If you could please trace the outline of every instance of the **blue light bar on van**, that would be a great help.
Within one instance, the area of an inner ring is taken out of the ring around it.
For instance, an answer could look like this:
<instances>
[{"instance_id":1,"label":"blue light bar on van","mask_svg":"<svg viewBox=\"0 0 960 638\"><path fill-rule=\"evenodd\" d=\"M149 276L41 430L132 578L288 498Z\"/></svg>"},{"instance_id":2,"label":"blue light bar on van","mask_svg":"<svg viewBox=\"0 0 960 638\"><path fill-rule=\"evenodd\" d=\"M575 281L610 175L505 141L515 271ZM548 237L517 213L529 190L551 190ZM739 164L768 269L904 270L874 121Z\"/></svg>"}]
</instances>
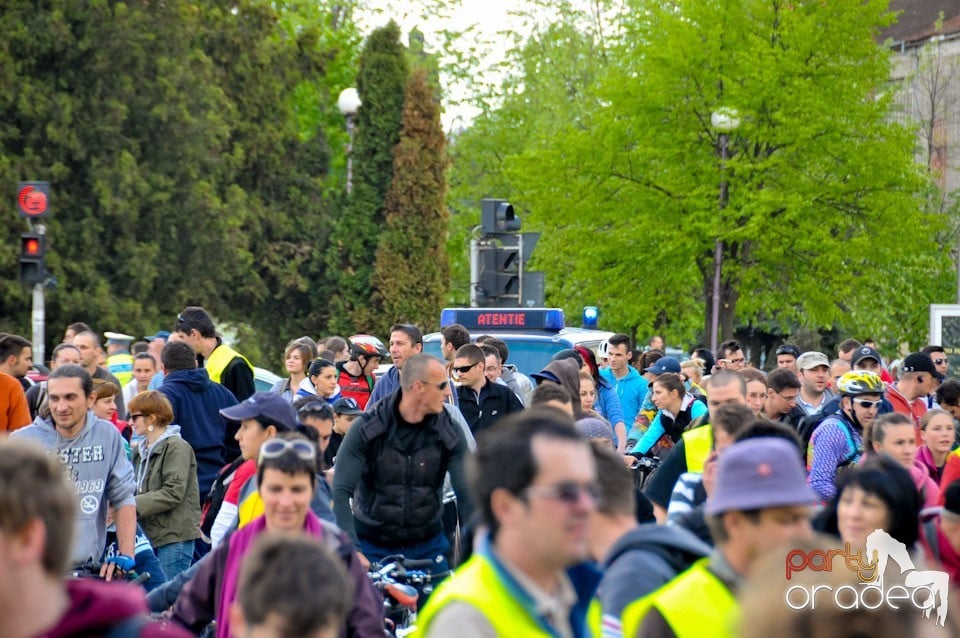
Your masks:
<instances>
[{"instance_id":1,"label":"blue light bar on van","mask_svg":"<svg viewBox=\"0 0 960 638\"><path fill-rule=\"evenodd\" d=\"M457 322L472 331L502 331L535 330L558 331L565 327L565 317L561 308L444 308L441 313L441 327L446 327Z\"/></svg>"}]
</instances>

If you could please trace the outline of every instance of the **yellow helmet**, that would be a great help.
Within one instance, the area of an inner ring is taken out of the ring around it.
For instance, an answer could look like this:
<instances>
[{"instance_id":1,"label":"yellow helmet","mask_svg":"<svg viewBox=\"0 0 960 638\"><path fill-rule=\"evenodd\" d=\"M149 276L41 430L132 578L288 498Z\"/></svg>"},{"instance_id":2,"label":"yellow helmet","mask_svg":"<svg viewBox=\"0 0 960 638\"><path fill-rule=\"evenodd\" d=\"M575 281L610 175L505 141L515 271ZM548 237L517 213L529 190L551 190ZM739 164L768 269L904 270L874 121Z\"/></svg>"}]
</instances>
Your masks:
<instances>
[{"instance_id":1,"label":"yellow helmet","mask_svg":"<svg viewBox=\"0 0 960 638\"><path fill-rule=\"evenodd\" d=\"M841 376L837 383L837 388L840 394L844 396L855 396L869 394L882 395L884 392L884 385L880 377L871 372L860 370L848 372Z\"/></svg>"}]
</instances>

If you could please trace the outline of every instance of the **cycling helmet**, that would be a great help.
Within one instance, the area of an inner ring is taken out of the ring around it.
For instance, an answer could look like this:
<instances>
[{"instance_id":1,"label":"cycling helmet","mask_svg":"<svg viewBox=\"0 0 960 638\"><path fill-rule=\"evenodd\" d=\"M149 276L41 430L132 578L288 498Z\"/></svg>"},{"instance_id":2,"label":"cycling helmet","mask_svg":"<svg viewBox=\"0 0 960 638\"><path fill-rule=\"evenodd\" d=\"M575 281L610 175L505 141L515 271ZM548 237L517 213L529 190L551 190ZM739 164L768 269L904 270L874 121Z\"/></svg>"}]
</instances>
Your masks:
<instances>
[{"instance_id":1,"label":"cycling helmet","mask_svg":"<svg viewBox=\"0 0 960 638\"><path fill-rule=\"evenodd\" d=\"M383 343L377 337L366 334L357 334L348 338L351 345L351 354L353 358L362 355L369 357L374 356L382 358L387 358L389 354Z\"/></svg>"},{"instance_id":2,"label":"cycling helmet","mask_svg":"<svg viewBox=\"0 0 960 638\"><path fill-rule=\"evenodd\" d=\"M597 349L597 358L600 360L604 359L609 358L609 341L603 340L598 344Z\"/></svg>"},{"instance_id":3,"label":"cycling helmet","mask_svg":"<svg viewBox=\"0 0 960 638\"><path fill-rule=\"evenodd\" d=\"M867 394L882 395L884 392L884 385L880 377L871 372L859 370L848 372L841 376L837 383L837 388L841 396L855 396Z\"/></svg>"}]
</instances>

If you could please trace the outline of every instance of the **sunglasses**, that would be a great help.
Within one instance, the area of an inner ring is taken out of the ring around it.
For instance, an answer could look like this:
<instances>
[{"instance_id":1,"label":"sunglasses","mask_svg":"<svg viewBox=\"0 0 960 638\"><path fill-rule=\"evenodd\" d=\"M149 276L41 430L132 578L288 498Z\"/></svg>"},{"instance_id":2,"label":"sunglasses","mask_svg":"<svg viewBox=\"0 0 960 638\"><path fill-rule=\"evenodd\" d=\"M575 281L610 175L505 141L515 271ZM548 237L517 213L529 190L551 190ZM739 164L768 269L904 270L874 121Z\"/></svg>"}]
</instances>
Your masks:
<instances>
[{"instance_id":1,"label":"sunglasses","mask_svg":"<svg viewBox=\"0 0 960 638\"><path fill-rule=\"evenodd\" d=\"M941 365L947 362L947 359L943 358L939 359L932 359L933 363L936 365Z\"/></svg>"},{"instance_id":2,"label":"sunglasses","mask_svg":"<svg viewBox=\"0 0 960 638\"><path fill-rule=\"evenodd\" d=\"M142 413L133 413L129 415L129 421L134 421L138 418L146 416Z\"/></svg>"},{"instance_id":3,"label":"sunglasses","mask_svg":"<svg viewBox=\"0 0 960 638\"><path fill-rule=\"evenodd\" d=\"M448 387L449 381L445 380L441 382L436 383L432 383L423 379L421 382L427 385L430 385L437 388L438 390L443 391Z\"/></svg>"},{"instance_id":4,"label":"sunglasses","mask_svg":"<svg viewBox=\"0 0 960 638\"><path fill-rule=\"evenodd\" d=\"M459 374L465 373L469 371L473 368L481 364L483 362L478 362L476 363L452 368L453 371Z\"/></svg>"},{"instance_id":5,"label":"sunglasses","mask_svg":"<svg viewBox=\"0 0 960 638\"><path fill-rule=\"evenodd\" d=\"M574 505L580 502L581 498L584 494L593 502L598 502L600 495L600 490L598 485L594 483L582 484L567 481L551 485L538 487L528 487L523 494L527 496L558 500L570 505Z\"/></svg>"},{"instance_id":6,"label":"sunglasses","mask_svg":"<svg viewBox=\"0 0 960 638\"><path fill-rule=\"evenodd\" d=\"M278 458L288 451L293 452L299 459L310 461L315 461L317 453L315 445L304 439L288 439L273 438L268 440L261 445L259 457L261 459Z\"/></svg>"},{"instance_id":7,"label":"sunglasses","mask_svg":"<svg viewBox=\"0 0 960 638\"><path fill-rule=\"evenodd\" d=\"M873 401L864 399L852 399L853 403L857 404L866 409L878 408L882 405L882 400Z\"/></svg>"},{"instance_id":8,"label":"sunglasses","mask_svg":"<svg viewBox=\"0 0 960 638\"><path fill-rule=\"evenodd\" d=\"M312 401L301 406L298 410L298 416L315 416L324 419L328 419L333 418L334 412L332 406L325 401Z\"/></svg>"}]
</instances>

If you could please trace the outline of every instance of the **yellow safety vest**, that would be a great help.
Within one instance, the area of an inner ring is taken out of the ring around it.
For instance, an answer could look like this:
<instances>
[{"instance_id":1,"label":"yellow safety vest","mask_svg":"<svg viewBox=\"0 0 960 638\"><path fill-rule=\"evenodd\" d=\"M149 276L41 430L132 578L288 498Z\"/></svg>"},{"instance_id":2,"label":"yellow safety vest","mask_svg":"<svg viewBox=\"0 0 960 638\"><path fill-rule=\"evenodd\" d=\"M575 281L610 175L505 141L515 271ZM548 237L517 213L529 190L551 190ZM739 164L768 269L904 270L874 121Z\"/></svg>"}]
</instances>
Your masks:
<instances>
[{"instance_id":1,"label":"yellow safety vest","mask_svg":"<svg viewBox=\"0 0 960 638\"><path fill-rule=\"evenodd\" d=\"M685 572L651 594L627 605L622 614L623 638L631 638L637 635L643 620L652 609L656 608L670 626L677 638L698 638L704 635L705 628L709 628L710 635L714 638L733 638L738 635L736 628L739 621L739 606L731 590L708 570L709 558L702 558Z\"/></svg>"},{"instance_id":2,"label":"yellow safety vest","mask_svg":"<svg viewBox=\"0 0 960 638\"><path fill-rule=\"evenodd\" d=\"M221 377L223 372L229 363L236 357L240 357L252 370L253 366L248 359L225 344L221 344L214 349L209 358L205 360L205 367L211 380L217 383L221 383Z\"/></svg>"},{"instance_id":3,"label":"yellow safety vest","mask_svg":"<svg viewBox=\"0 0 960 638\"><path fill-rule=\"evenodd\" d=\"M128 353L115 353L107 357L106 362L107 369L120 383L120 390L133 379L133 366L134 360L133 356Z\"/></svg>"},{"instance_id":4,"label":"yellow safety vest","mask_svg":"<svg viewBox=\"0 0 960 638\"><path fill-rule=\"evenodd\" d=\"M484 554L474 554L466 563L457 569L454 575L446 579L433 593L425 606L418 614L416 630L413 634L414 638L426 636L432 621L438 612L451 602L459 601L468 603L485 616L499 638L552 638L552 634L545 630L528 612L505 587L494 566ZM599 600L593 599L587 613L588 627L593 628L592 619L600 616Z\"/></svg>"},{"instance_id":5,"label":"yellow safety vest","mask_svg":"<svg viewBox=\"0 0 960 638\"><path fill-rule=\"evenodd\" d=\"M712 426L708 424L687 431L683 433L682 438L684 442L685 458L688 472L693 472L702 473L706 461L713 447L713 441Z\"/></svg>"}]
</instances>

